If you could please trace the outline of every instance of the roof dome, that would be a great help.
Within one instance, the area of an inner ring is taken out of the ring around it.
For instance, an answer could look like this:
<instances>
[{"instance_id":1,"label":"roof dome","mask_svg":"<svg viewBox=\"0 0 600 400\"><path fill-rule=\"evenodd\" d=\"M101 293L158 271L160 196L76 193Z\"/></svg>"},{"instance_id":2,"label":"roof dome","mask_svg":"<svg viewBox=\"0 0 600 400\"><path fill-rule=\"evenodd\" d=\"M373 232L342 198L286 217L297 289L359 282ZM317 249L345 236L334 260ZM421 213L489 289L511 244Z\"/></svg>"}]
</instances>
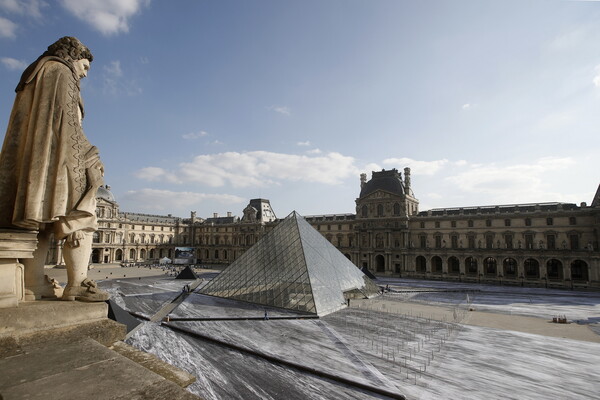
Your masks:
<instances>
[{"instance_id":1,"label":"roof dome","mask_svg":"<svg viewBox=\"0 0 600 400\"><path fill-rule=\"evenodd\" d=\"M110 186L106 185L107 186L100 186L97 191L96 196L97 199L102 199L115 203L116 201L115 197L114 196L110 190Z\"/></svg>"},{"instance_id":2,"label":"roof dome","mask_svg":"<svg viewBox=\"0 0 600 400\"><path fill-rule=\"evenodd\" d=\"M393 194L400 195L404 195L404 186L400 174L397 169L387 170L383 170L379 172L372 172L372 179L365 183L361 190L359 198L366 196L378 190L382 190Z\"/></svg>"}]
</instances>

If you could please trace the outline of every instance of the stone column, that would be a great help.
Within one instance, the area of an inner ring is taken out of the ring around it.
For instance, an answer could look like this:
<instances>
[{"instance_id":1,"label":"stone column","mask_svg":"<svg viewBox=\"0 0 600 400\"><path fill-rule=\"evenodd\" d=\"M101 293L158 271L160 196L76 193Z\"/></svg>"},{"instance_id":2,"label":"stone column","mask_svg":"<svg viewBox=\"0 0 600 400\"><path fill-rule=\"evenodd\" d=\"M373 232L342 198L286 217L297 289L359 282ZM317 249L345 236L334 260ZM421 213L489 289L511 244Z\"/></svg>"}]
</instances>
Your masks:
<instances>
[{"instance_id":1,"label":"stone column","mask_svg":"<svg viewBox=\"0 0 600 400\"><path fill-rule=\"evenodd\" d=\"M37 231L25 231L6 229L0 229L0 308L17 307L19 302L24 300L24 268L18 259L29 258L33 258L33 253L37 246Z\"/></svg>"}]
</instances>

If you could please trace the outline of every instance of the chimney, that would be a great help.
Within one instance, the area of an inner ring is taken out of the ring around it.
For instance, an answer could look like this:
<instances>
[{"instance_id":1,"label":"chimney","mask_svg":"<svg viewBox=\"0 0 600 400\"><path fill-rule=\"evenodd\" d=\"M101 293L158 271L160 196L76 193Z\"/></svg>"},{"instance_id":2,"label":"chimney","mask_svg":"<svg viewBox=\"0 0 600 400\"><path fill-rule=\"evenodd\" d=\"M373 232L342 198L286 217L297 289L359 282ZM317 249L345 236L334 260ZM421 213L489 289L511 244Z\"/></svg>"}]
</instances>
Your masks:
<instances>
[{"instance_id":1,"label":"chimney","mask_svg":"<svg viewBox=\"0 0 600 400\"><path fill-rule=\"evenodd\" d=\"M227 213L227 217L231 217L232 216L232 212L228 211Z\"/></svg>"},{"instance_id":2,"label":"chimney","mask_svg":"<svg viewBox=\"0 0 600 400\"><path fill-rule=\"evenodd\" d=\"M410 194L411 188L411 182L410 173L411 171L409 167L405 167L407 168L404 168L404 173L405 177L404 181L405 191L406 194Z\"/></svg>"},{"instance_id":3,"label":"chimney","mask_svg":"<svg viewBox=\"0 0 600 400\"><path fill-rule=\"evenodd\" d=\"M366 183L367 179L367 174L365 173L361 173L360 175L361 189L363 188Z\"/></svg>"},{"instance_id":4,"label":"chimney","mask_svg":"<svg viewBox=\"0 0 600 400\"><path fill-rule=\"evenodd\" d=\"M218 218L219 216L219 214L215 212L214 214L213 212L213 218Z\"/></svg>"}]
</instances>

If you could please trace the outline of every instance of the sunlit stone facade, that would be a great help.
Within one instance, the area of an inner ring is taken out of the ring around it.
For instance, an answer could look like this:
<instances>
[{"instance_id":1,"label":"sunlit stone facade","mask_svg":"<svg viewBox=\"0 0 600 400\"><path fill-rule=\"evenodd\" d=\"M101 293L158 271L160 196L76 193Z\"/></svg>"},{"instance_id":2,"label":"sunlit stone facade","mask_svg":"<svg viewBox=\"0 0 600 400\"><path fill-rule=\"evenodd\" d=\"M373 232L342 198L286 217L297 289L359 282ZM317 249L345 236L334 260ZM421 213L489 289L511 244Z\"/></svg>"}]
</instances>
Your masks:
<instances>
[{"instance_id":1,"label":"sunlit stone facade","mask_svg":"<svg viewBox=\"0 0 600 400\"><path fill-rule=\"evenodd\" d=\"M308 222L358 267L367 267L377 275L503 284L564 287L600 287L600 260L599 243L600 213L600 187L591 204L549 203L481 206L419 211L419 205L411 186L410 169L405 168L404 174L395 169L373 172L370 180L362 173L360 181L360 193L356 201L356 214L344 214L304 216ZM204 220L192 212L189 218L121 212L109 188L99 189L97 213L100 227L94 237L92 263L128 262L156 262L163 257L172 258L176 246L193 247L199 264L227 265L235 260L277 224L278 220L268 199L252 199L242 211L242 218L229 213L225 216L214 215ZM60 257L60 247L53 254L55 263Z\"/></svg>"}]
</instances>

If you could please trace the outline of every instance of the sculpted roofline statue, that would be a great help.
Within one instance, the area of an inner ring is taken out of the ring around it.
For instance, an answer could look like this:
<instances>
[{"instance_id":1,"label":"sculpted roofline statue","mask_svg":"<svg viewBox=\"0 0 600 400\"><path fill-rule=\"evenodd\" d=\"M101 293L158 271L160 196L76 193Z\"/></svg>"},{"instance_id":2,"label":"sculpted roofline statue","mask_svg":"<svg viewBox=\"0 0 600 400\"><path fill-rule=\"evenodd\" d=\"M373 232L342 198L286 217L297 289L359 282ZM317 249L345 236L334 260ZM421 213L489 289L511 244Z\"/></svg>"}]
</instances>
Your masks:
<instances>
[{"instance_id":1,"label":"sculpted roofline statue","mask_svg":"<svg viewBox=\"0 0 600 400\"><path fill-rule=\"evenodd\" d=\"M33 63L25 70L16 89L16 96L0 157L0 227L38 230L38 247L32 260L23 260L25 271L26 298L30 300L47 296L51 297L60 296L69 300L103 301L108 298L107 294L97 289L95 283L87 279L87 268L91 249L92 233L98 228L95 213L97 188L103 183L103 168L97 149L89 143L82 130L83 104L80 95L80 79L86 77L93 57L89 49L74 37L63 37L54 43ZM44 277L43 270L51 233L59 240L65 239L64 256L68 274L68 283L63 294L52 281Z\"/></svg>"}]
</instances>

